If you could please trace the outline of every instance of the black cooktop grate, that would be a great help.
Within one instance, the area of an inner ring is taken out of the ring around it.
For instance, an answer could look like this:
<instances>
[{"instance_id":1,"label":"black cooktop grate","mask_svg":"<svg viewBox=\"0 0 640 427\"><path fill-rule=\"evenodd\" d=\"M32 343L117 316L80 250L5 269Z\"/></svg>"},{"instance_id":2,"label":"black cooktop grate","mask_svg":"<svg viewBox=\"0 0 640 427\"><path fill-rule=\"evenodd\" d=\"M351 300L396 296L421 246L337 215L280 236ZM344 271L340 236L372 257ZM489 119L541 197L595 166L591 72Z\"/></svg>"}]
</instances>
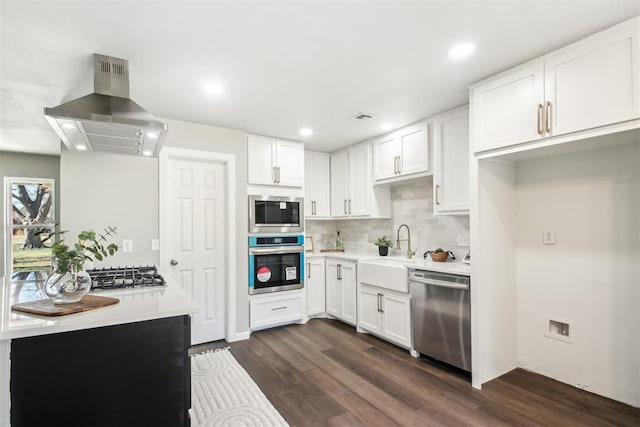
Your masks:
<instances>
[{"instance_id":1,"label":"black cooktop grate","mask_svg":"<svg viewBox=\"0 0 640 427\"><path fill-rule=\"evenodd\" d=\"M92 280L91 290L100 290L141 287L165 286L165 280L157 271L156 266L141 266L135 267L121 267L87 270Z\"/></svg>"}]
</instances>

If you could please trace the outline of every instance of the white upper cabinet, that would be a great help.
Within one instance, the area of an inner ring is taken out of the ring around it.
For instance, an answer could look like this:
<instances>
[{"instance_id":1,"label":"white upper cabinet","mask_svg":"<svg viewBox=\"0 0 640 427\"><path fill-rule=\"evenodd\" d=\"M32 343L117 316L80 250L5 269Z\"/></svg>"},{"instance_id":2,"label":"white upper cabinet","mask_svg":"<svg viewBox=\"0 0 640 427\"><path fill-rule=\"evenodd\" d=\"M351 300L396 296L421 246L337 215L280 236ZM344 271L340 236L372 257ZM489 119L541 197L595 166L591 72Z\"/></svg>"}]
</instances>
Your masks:
<instances>
[{"instance_id":1,"label":"white upper cabinet","mask_svg":"<svg viewBox=\"0 0 640 427\"><path fill-rule=\"evenodd\" d=\"M374 157L373 162L374 181L397 181L401 178L408 176L415 176L415 174L429 172L429 143L428 122L424 121L404 128L382 137L373 142Z\"/></svg>"},{"instance_id":2,"label":"white upper cabinet","mask_svg":"<svg viewBox=\"0 0 640 427\"><path fill-rule=\"evenodd\" d=\"M390 217L390 190L388 186L376 187L372 186L371 155L371 143L361 143L353 146L346 150L331 155L331 216L336 218L343 217L367 217L386 218Z\"/></svg>"},{"instance_id":3,"label":"white upper cabinet","mask_svg":"<svg viewBox=\"0 0 640 427\"><path fill-rule=\"evenodd\" d=\"M544 68L542 63L537 63L523 68L475 87L472 91L471 99L474 111L473 129L474 133L474 151L478 152L524 142L540 139L542 135L541 110L544 103Z\"/></svg>"},{"instance_id":4,"label":"white upper cabinet","mask_svg":"<svg viewBox=\"0 0 640 427\"><path fill-rule=\"evenodd\" d=\"M628 120L640 117L640 104L638 98L640 94L639 34L640 20L636 20L635 25L627 26L595 38L590 42L578 45L572 49L549 57L545 62L545 96L547 103L547 132L551 135L558 135Z\"/></svg>"},{"instance_id":5,"label":"white upper cabinet","mask_svg":"<svg viewBox=\"0 0 640 427\"><path fill-rule=\"evenodd\" d=\"M327 153L305 151L305 216L308 218L330 218L330 155Z\"/></svg>"},{"instance_id":6,"label":"white upper cabinet","mask_svg":"<svg viewBox=\"0 0 640 427\"><path fill-rule=\"evenodd\" d=\"M479 152L595 128L640 118L640 18L636 18L507 72L473 86L471 90L472 129L473 152Z\"/></svg>"},{"instance_id":7,"label":"white upper cabinet","mask_svg":"<svg viewBox=\"0 0 640 427\"><path fill-rule=\"evenodd\" d=\"M470 200L469 149L469 107L465 106L439 115L432 118L434 151L434 176L433 180L434 202L434 214L469 214Z\"/></svg>"},{"instance_id":8,"label":"white upper cabinet","mask_svg":"<svg viewBox=\"0 0 640 427\"><path fill-rule=\"evenodd\" d=\"M349 196L349 186L348 182L349 176L349 151L343 151L336 154L332 154L330 158L330 172L331 176L330 180L331 196L331 204L330 208L332 217L348 217L347 203Z\"/></svg>"},{"instance_id":9,"label":"white upper cabinet","mask_svg":"<svg viewBox=\"0 0 640 427\"><path fill-rule=\"evenodd\" d=\"M248 183L260 185L275 185L291 187L302 187L304 179L304 147L302 143L290 141L277 140L273 138L253 135L248 135Z\"/></svg>"}]
</instances>

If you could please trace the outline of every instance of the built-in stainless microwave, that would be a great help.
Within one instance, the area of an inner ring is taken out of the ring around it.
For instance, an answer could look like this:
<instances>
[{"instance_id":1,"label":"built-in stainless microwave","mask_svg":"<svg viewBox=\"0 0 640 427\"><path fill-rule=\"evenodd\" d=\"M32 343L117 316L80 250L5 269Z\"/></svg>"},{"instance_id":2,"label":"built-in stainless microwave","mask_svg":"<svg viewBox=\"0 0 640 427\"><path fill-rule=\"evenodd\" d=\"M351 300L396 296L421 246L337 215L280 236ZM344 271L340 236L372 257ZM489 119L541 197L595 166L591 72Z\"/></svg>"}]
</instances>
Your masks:
<instances>
[{"instance_id":1,"label":"built-in stainless microwave","mask_svg":"<svg viewBox=\"0 0 640 427\"><path fill-rule=\"evenodd\" d=\"M249 195L249 233L279 233L302 232L304 228L304 199L299 197L260 196L253 195Z\"/></svg>"}]
</instances>

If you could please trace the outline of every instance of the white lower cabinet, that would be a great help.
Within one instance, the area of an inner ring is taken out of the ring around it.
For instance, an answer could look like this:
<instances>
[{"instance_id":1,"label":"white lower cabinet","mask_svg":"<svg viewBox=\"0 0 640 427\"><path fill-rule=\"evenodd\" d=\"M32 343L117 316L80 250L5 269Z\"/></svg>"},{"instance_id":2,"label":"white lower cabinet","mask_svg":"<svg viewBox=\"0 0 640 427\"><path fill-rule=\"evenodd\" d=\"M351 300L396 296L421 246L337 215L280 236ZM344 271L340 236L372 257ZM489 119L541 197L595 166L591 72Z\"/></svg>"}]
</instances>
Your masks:
<instances>
[{"instance_id":1,"label":"white lower cabinet","mask_svg":"<svg viewBox=\"0 0 640 427\"><path fill-rule=\"evenodd\" d=\"M303 320L303 309L304 293L300 290L285 292L279 292L274 295L270 294L256 295L250 297L250 328L254 330L291 323Z\"/></svg>"},{"instance_id":2,"label":"white lower cabinet","mask_svg":"<svg viewBox=\"0 0 640 427\"><path fill-rule=\"evenodd\" d=\"M323 314L325 311L325 258L313 258L307 260L307 271L305 280L305 284L307 299L307 316L313 316Z\"/></svg>"},{"instance_id":3,"label":"white lower cabinet","mask_svg":"<svg viewBox=\"0 0 640 427\"><path fill-rule=\"evenodd\" d=\"M411 347L410 293L403 293L364 284L360 284L358 294L358 328L378 336L388 341L408 349Z\"/></svg>"},{"instance_id":4,"label":"white lower cabinet","mask_svg":"<svg viewBox=\"0 0 640 427\"><path fill-rule=\"evenodd\" d=\"M351 325L355 325L357 313L356 310L357 305L356 300L356 262L347 260L326 258L326 313L331 316Z\"/></svg>"}]
</instances>

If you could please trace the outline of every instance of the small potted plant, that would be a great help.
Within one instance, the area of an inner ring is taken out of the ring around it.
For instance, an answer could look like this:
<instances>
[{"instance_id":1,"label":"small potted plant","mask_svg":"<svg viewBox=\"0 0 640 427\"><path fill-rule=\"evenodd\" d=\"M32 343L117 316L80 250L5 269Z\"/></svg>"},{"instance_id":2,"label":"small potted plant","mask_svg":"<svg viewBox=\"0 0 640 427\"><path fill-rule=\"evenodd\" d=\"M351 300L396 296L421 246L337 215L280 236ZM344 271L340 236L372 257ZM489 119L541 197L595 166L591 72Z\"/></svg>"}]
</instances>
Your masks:
<instances>
[{"instance_id":1,"label":"small potted plant","mask_svg":"<svg viewBox=\"0 0 640 427\"><path fill-rule=\"evenodd\" d=\"M44 293L53 300L54 304L66 304L79 302L82 298L91 288L91 278L84 268L84 262L96 260L101 261L105 258L114 254L119 248L114 244L107 244L108 239L116 234L117 228L108 226L101 234L92 230L82 231L78 236L78 241L72 245L65 244L64 234L68 231L56 231L48 233L47 240L55 236L60 236L59 240L51 245L52 253L52 271L44 283Z\"/></svg>"},{"instance_id":2,"label":"small potted plant","mask_svg":"<svg viewBox=\"0 0 640 427\"><path fill-rule=\"evenodd\" d=\"M433 251L429 251L430 256L434 262L446 262L449 256L449 252L445 251L441 248L437 248Z\"/></svg>"},{"instance_id":3,"label":"small potted plant","mask_svg":"<svg viewBox=\"0 0 640 427\"><path fill-rule=\"evenodd\" d=\"M379 247L378 248L379 254L381 256L387 256L388 254L388 249L393 247L393 246L392 242L388 239L387 240L386 235L382 235L384 236L378 238L374 244Z\"/></svg>"}]
</instances>

